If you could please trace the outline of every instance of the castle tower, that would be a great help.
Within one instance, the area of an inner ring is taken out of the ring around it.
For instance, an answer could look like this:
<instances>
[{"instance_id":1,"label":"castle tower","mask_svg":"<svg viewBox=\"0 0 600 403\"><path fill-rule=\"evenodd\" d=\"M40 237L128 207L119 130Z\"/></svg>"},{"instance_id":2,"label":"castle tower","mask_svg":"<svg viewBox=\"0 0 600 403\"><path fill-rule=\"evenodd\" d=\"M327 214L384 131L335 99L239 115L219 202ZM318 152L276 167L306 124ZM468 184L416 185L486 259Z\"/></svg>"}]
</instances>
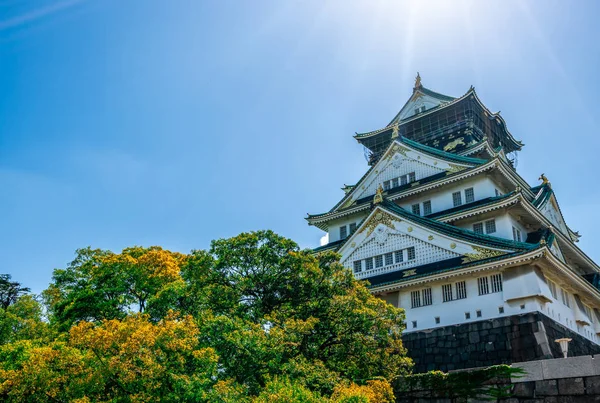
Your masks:
<instances>
[{"instance_id":1,"label":"castle tower","mask_svg":"<svg viewBox=\"0 0 600 403\"><path fill-rule=\"evenodd\" d=\"M435 369L448 370L563 356L556 339L570 337L569 355L600 354L600 268L576 244L580 235L567 226L550 183L542 173L540 185L531 186L516 172L515 155L523 145L510 134L502 117L486 109L472 86L462 97L454 98L424 88L418 74L412 96L385 128L354 136L366 149L370 167L355 185L344 187L345 195L330 211L306 217L309 223L328 233L329 243L315 249L316 253L332 249L340 254L342 264L352 270L357 278L367 280L373 294L406 311L407 328L403 338L418 372Z\"/></svg>"}]
</instances>

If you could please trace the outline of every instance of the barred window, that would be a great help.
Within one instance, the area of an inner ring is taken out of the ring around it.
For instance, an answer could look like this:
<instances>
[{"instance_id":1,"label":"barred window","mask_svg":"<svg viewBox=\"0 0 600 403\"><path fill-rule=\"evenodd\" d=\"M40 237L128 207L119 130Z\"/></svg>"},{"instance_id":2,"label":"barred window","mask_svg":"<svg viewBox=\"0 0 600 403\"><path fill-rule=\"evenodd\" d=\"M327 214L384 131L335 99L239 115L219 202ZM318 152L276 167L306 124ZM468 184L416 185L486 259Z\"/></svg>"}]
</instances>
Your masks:
<instances>
[{"instance_id":1,"label":"barred window","mask_svg":"<svg viewBox=\"0 0 600 403\"><path fill-rule=\"evenodd\" d=\"M521 231L513 226L512 228L513 236L514 241L521 242Z\"/></svg>"},{"instance_id":2,"label":"barred window","mask_svg":"<svg viewBox=\"0 0 600 403\"><path fill-rule=\"evenodd\" d=\"M358 273L362 271L362 261L360 260L356 261L354 261L354 273Z\"/></svg>"},{"instance_id":3,"label":"barred window","mask_svg":"<svg viewBox=\"0 0 600 403\"><path fill-rule=\"evenodd\" d=\"M453 199L453 203L454 207L456 207L462 205L462 199L461 192L454 192L452 195Z\"/></svg>"},{"instance_id":4,"label":"barred window","mask_svg":"<svg viewBox=\"0 0 600 403\"><path fill-rule=\"evenodd\" d=\"M398 178L394 178L393 180L392 178L392 187L394 187L394 188L399 186Z\"/></svg>"},{"instance_id":5,"label":"barred window","mask_svg":"<svg viewBox=\"0 0 600 403\"><path fill-rule=\"evenodd\" d=\"M347 236L347 226L344 225L339 228L340 239L345 239Z\"/></svg>"},{"instance_id":6,"label":"barred window","mask_svg":"<svg viewBox=\"0 0 600 403\"><path fill-rule=\"evenodd\" d=\"M443 285L442 286L442 290L443 302L453 301L452 285L450 284L445 284Z\"/></svg>"},{"instance_id":7,"label":"barred window","mask_svg":"<svg viewBox=\"0 0 600 403\"><path fill-rule=\"evenodd\" d=\"M412 213L416 215L420 215L420 204L418 203L412 205Z\"/></svg>"},{"instance_id":8,"label":"barred window","mask_svg":"<svg viewBox=\"0 0 600 403\"><path fill-rule=\"evenodd\" d=\"M427 305L432 305L432 290L431 288L427 288L422 290L422 296L423 300L422 302L424 306Z\"/></svg>"},{"instance_id":9,"label":"barred window","mask_svg":"<svg viewBox=\"0 0 600 403\"><path fill-rule=\"evenodd\" d=\"M496 227L495 220L489 220L485 222L486 235L487 234L495 233L496 231Z\"/></svg>"},{"instance_id":10,"label":"barred window","mask_svg":"<svg viewBox=\"0 0 600 403\"><path fill-rule=\"evenodd\" d=\"M383 266L383 255L378 255L376 256L375 257L375 267L377 267L378 268Z\"/></svg>"},{"instance_id":11,"label":"barred window","mask_svg":"<svg viewBox=\"0 0 600 403\"><path fill-rule=\"evenodd\" d=\"M473 224L473 231L478 234L483 234L484 232L483 227L483 223L475 223L477 224Z\"/></svg>"},{"instance_id":12,"label":"barred window","mask_svg":"<svg viewBox=\"0 0 600 403\"><path fill-rule=\"evenodd\" d=\"M353 233L356 229L357 225L356 223L353 223L349 224L349 229L350 233Z\"/></svg>"},{"instance_id":13,"label":"barred window","mask_svg":"<svg viewBox=\"0 0 600 403\"><path fill-rule=\"evenodd\" d=\"M409 182L413 182L416 181L416 176L415 172L412 172L408 174L409 180Z\"/></svg>"},{"instance_id":14,"label":"barred window","mask_svg":"<svg viewBox=\"0 0 600 403\"><path fill-rule=\"evenodd\" d=\"M423 202L423 215L428 215L432 213L432 209L431 202L430 200Z\"/></svg>"},{"instance_id":15,"label":"barred window","mask_svg":"<svg viewBox=\"0 0 600 403\"><path fill-rule=\"evenodd\" d=\"M395 256L395 263L399 263L404 261L404 255L403 250L398 251L394 252Z\"/></svg>"},{"instance_id":16,"label":"barred window","mask_svg":"<svg viewBox=\"0 0 600 403\"><path fill-rule=\"evenodd\" d=\"M411 247L407 248L407 254L408 260L414 260L416 258L415 249L414 247Z\"/></svg>"},{"instance_id":17,"label":"barred window","mask_svg":"<svg viewBox=\"0 0 600 403\"><path fill-rule=\"evenodd\" d=\"M383 184L383 189L386 191L390 189L391 182L388 180L389 181L384 181Z\"/></svg>"},{"instance_id":18,"label":"barred window","mask_svg":"<svg viewBox=\"0 0 600 403\"><path fill-rule=\"evenodd\" d=\"M456 299L463 299L467 298L466 283L465 281L461 281L456 283Z\"/></svg>"},{"instance_id":19,"label":"barred window","mask_svg":"<svg viewBox=\"0 0 600 403\"><path fill-rule=\"evenodd\" d=\"M489 286L488 277L480 277L482 278L478 278L478 285L479 295L485 295L490 293L489 290Z\"/></svg>"},{"instance_id":20,"label":"barred window","mask_svg":"<svg viewBox=\"0 0 600 403\"><path fill-rule=\"evenodd\" d=\"M406 185L408 181L407 182L407 177L408 176L404 175L400 177L401 185Z\"/></svg>"},{"instance_id":21,"label":"barred window","mask_svg":"<svg viewBox=\"0 0 600 403\"><path fill-rule=\"evenodd\" d=\"M469 189L465 189L465 203L470 203L475 201L474 194L474 189L472 188L467 188Z\"/></svg>"},{"instance_id":22,"label":"barred window","mask_svg":"<svg viewBox=\"0 0 600 403\"><path fill-rule=\"evenodd\" d=\"M373 269L373 259L371 258L367 258L369 259L365 259L365 270L368 271Z\"/></svg>"},{"instance_id":23,"label":"barred window","mask_svg":"<svg viewBox=\"0 0 600 403\"><path fill-rule=\"evenodd\" d=\"M392 265L393 263L393 255L392 253L388 253L386 254L385 255L385 265Z\"/></svg>"},{"instance_id":24,"label":"barred window","mask_svg":"<svg viewBox=\"0 0 600 403\"><path fill-rule=\"evenodd\" d=\"M502 275L503 274L493 274L495 275L491 275L491 292L494 293L503 291Z\"/></svg>"},{"instance_id":25,"label":"barred window","mask_svg":"<svg viewBox=\"0 0 600 403\"><path fill-rule=\"evenodd\" d=\"M419 290L415 291L412 291L411 294L411 308L421 307L421 291Z\"/></svg>"},{"instance_id":26,"label":"barred window","mask_svg":"<svg viewBox=\"0 0 600 403\"><path fill-rule=\"evenodd\" d=\"M558 299L556 287L555 283L549 280L548 281L548 285L552 295L554 299Z\"/></svg>"},{"instance_id":27,"label":"barred window","mask_svg":"<svg viewBox=\"0 0 600 403\"><path fill-rule=\"evenodd\" d=\"M563 289L561 289L561 291L562 301L565 306L570 307L570 301L569 294Z\"/></svg>"}]
</instances>

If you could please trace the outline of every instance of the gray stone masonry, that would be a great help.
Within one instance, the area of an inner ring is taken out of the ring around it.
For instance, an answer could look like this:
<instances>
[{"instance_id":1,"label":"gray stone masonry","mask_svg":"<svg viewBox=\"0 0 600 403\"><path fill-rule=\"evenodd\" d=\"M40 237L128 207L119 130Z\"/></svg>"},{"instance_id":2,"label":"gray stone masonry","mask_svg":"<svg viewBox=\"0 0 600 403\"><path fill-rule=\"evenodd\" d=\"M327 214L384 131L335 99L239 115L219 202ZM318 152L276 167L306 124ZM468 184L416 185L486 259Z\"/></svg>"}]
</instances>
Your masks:
<instances>
[{"instance_id":1,"label":"gray stone masonry","mask_svg":"<svg viewBox=\"0 0 600 403\"><path fill-rule=\"evenodd\" d=\"M407 333L403 335L403 342L415 364L414 372L419 373L434 370L450 371L460 369L482 367L499 364L508 364L563 357L560 347L554 340L565 337L573 338L569 345L569 356L579 356L600 354L600 347L578 334L540 313L528 313L526 314L474 322L423 331ZM541 371L540 366L531 367L531 371ZM563 368L563 372L569 372L569 368Z\"/></svg>"}]
</instances>

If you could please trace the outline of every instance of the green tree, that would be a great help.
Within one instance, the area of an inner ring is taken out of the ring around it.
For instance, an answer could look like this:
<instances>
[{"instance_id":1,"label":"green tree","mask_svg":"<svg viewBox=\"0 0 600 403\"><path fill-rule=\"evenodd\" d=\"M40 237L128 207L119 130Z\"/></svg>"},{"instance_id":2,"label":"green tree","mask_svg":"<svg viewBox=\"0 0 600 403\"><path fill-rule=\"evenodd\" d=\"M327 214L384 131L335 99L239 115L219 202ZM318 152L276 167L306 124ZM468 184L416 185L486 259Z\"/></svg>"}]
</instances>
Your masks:
<instances>
[{"instance_id":1,"label":"green tree","mask_svg":"<svg viewBox=\"0 0 600 403\"><path fill-rule=\"evenodd\" d=\"M6 309L12 304L16 302L18 298L22 295L30 292L30 289L22 286L19 282L11 281L11 275L7 274L0 274L0 308Z\"/></svg>"}]
</instances>

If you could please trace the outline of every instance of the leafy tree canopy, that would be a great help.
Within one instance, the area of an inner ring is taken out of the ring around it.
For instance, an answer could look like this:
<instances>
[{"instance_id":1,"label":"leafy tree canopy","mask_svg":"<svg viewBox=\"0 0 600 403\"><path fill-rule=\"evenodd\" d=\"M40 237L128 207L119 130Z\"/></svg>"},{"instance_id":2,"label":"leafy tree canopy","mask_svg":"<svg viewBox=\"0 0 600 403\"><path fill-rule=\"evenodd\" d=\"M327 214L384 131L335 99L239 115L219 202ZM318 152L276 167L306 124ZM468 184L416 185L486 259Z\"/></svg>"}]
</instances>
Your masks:
<instances>
[{"instance_id":1,"label":"leafy tree canopy","mask_svg":"<svg viewBox=\"0 0 600 403\"><path fill-rule=\"evenodd\" d=\"M314 255L270 231L259 231L213 242L208 250L182 255L158 247L125 249L120 253L88 248L78 250L76 258L67 268L55 270L52 283L43 294L50 323L46 324L33 308L24 316L44 325L28 338L17 336L17 327L11 327L5 344L0 346L0 399L16 402L44 401L109 402L183 401L196 402L393 402L389 380L409 373L411 364L401 343L404 315L402 311L371 295L367 288L338 263L339 256L332 253Z\"/></svg>"}]
</instances>

